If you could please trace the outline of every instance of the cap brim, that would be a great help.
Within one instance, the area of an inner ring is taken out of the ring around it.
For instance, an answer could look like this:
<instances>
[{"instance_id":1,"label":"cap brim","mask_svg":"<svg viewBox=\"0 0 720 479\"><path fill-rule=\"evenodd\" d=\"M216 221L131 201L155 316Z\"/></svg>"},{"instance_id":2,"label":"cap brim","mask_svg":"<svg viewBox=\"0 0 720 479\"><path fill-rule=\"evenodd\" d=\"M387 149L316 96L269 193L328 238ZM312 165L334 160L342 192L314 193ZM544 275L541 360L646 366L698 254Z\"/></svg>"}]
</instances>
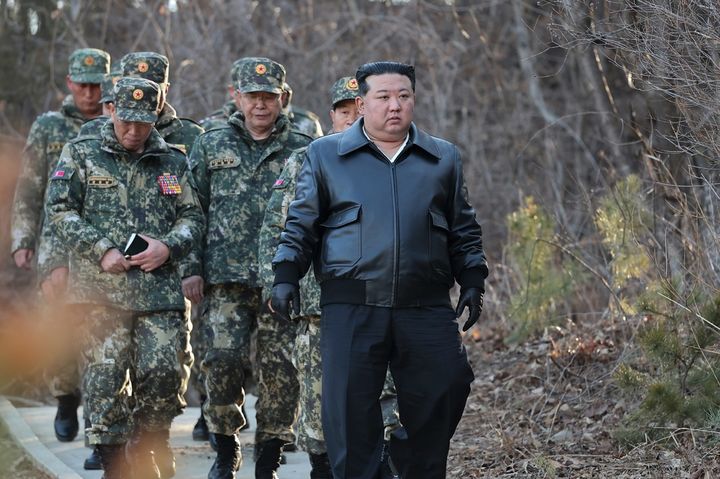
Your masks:
<instances>
[{"instance_id":1,"label":"cap brim","mask_svg":"<svg viewBox=\"0 0 720 479\"><path fill-rule=\"evenodd\" d=\"M352 101L354 102L358 95L354 95L352 96L348 95L340 96L333 99L332 104L333 107L337 105L339 103L345 101Z\"/></svg>"},{"instance_id":2,"label":"cap brim","mask_svg":"<svg viewBox=\"0 0 720 479\"><path fill-rule=\"evenodd\" d=\"M251 83L246 83L241 85L237 88L241 93L264 92L272 93L280 95L283 93L283 90L279 87L267 84Z\"/></svg>"},{"instance_id":3,"label":"cap brim","mask_svg":"<svg viewBox=\"0 0 720 479\"><path fill-rule=\"evenodd\" d=\"M82 83L99 84L103 81L105 77L105 73L84 73L80 74L70 74L70 80L76 83Z\"/></svg>"},{"instance_id":4,"label":"cap brim","mask_svg":"<svg viewBox=\"0 0 720 479\"><path fill-rule=\"evenodd\" d=\"M106 96L102 96L98 102L99 103L107 103L114 102L114 98L112 95L108 95Z\"/></svg>"},{"instance_id":5,"label":"cap brim","mask_svg":"<svg viewBox=\"0 0 720 479\"><path fill-rule=\"evenodd\" d=\"M116 108L115 113L118 118L124 121L135 122L152 123L154 124L158 118L158 114L154 112L146 110L125 108Z\"/></svg>"}]
</instances>

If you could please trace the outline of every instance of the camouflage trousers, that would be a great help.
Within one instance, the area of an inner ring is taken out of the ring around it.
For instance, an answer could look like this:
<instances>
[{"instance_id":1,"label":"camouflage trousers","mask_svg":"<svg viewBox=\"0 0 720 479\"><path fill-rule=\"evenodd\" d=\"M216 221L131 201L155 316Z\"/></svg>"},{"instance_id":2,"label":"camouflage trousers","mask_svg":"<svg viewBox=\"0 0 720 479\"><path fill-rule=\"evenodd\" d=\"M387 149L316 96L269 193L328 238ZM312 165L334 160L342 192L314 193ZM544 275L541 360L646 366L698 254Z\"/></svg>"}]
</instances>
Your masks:
<instances>
[{"instance_id":1,"label":"camouflage trousers","mask_svg":"<svg viewBox=\"0 0 720 479\"><path fill-rule=\"evenodd\" d=\"M293 428L299 413L299 386L297 372L292 360L297 330L297 324L270 314L261 314L258 322L256 359L258 375L258 399L256 403L256 412L257 426L255 439L257 443L277 438L289 443L295 443L296 437Z\"/></svg>"},{"instance_id":2,"label":"camouflage trousers","mask_svg":"<svg viewBox=\"0 0 720 479\"><path fill-rule=\"evenodd\" d=\"M253 288L240 284L220 284L210 286L207 296L208 305L207 326L209 334L207 351L202 362L202 372L205 376L205 388L207 399L203 406L203 413L210 432L228 435L236 434L246 422L241 410L245 397L244 388L245 370L250 368L250 344L252 332L258 320L261 299L260 288Z\"/></svg>"},{"instance_id":3,"label":"camouflage trousers","mask_svg":"<svg viewBox=\"0 0 720 479\"><path fill-rule=\"evenodd\" d=\"M193 353L196 359L193 364L189 380L189 386L193 388L202 396L207 396L205 386L205 379L202 367L202 359L206 355L211 339L211 333L207 318L208 308L208 300L206 296L199 304L191 304L186 299L186 313L189 317L192 328L190 340Z\"/></svg>"},{"instance_id":4,"label":"camouflage trousers","mask_svg":"<svg viewBox=\"0 0 720 479\"><path fill-rule=\"evenodd\" d=\"M43 378L51 394L55 397L79 393L81 384L81 369L82 357L78 350L74 350L75 355L63 355L59 356L54 364L43 371ZM50 322L59 321L73 321L78 318L72 316L72 308L65 304L48 304L41 296L39 300L43 306L43 313L47 316L45 320ZM73 330L78 332L77 337L73 338L77 341L76 344L83 340L79 333L80 329L74 326Z\"/></svg>"},{"instance_id":5,"label":"camouflage trousers","mask_svg":"<svg viewBox=\"0 0 720 479\"><path fill-rule=\"evenodd\" d=\"M312 454L322 454L327 452L322 428L321 409L322 385L322 370L320 350L320 317L314 315L300 319L293 357L293 361L297 369L300 389L300 412L297 425L298 433L297 445L301 449ZM390 433L400 426L397 396L393 379L388 369L380 400L385 430L385 439L389 440Z\"/></svg>"},{"instance_id":6,"label":"camouflage trousers","mask_svg":"<svg viewBox=\"0 0 720 479\"><path fill-rule=\"evenodd\" d=\"M83 353L86 364L83 380L84 388L84 405L91 427L86 431L90 444L123 444L136 427L150 432L169 429L173 419L180 414L185 406L184 396L193 359L189 338L189 324L181 311L166 311L146 313L136 313L103 306L92 306L81 310L85 323L86 340Z\"/></svg>"},{"instance_id":7,"label":"camouflage trousers","mask_svg":"<svg viewBox=\"0 0 720 479\"><path fill-rule=\"evenodd\" d=\"M81 377L78 361L70 360L59 363L53 367L45 370L43 374L45 383L46 383L51 394L56 397L73 394L78 394L80 389Z\"/></svg>"}]
</instances>

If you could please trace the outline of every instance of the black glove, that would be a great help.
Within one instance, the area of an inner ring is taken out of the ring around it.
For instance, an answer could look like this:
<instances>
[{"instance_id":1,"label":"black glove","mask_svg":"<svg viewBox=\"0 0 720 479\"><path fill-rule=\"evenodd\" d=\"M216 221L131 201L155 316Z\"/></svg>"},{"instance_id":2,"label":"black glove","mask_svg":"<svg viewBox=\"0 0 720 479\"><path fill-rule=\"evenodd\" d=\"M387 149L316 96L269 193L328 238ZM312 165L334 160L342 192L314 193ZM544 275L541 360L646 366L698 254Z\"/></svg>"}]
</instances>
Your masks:
<instances>
[{"instance_id":1,"label":"black glove","mask_svg":"<svg viewBox=\"0 0 720 479\"><path fill-rule=\"evenodd\" d=\"M483 303L484 291L477 287L471 287L467 289L462 289L456 310L456 316L459 318L462 314L465 308L469 307L469 317L463 326L462 330L464 332L471 328L478 320L482 311Z\"/></svg>"},{"instance_id":2,"label":"black glove","mask_svg":"<svg viewBox=\"0 0 720 479\"><path fill-rule=\"evenodd\" d=\"M278 283L273 286L271 294L271 305L274 312L283 318L289 320L290 305L292 302L293 311L295 315L300 314L300 301L299 288L297 285L289 283Z\"/></svg>"}]
</instances>

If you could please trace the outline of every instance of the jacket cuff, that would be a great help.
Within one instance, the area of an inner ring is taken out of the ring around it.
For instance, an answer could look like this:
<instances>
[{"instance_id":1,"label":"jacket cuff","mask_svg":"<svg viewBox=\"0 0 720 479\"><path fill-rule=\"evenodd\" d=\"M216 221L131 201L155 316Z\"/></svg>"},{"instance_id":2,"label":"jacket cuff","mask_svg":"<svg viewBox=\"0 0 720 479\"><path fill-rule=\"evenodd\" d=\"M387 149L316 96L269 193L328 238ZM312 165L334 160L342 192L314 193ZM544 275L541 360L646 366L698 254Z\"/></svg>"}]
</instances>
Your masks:
<instances>
[{"instance_id":1,"label":"jacket cuff","mask_svg":"<svg viewBox=\"0 0 720 479\"><path fill-rule=\"evenodd\" d=\"M93 246L93 253L97 259L97 263L100 264L105 253L111 249L116 247L108 238L102 238L96 242Z\"/></svg>"},{"instance_id":2,"label":"jacket cuff","mask_svg":"<svg viewBox=\"0 0 720 479\"><path fill-rule=\"evenodd\" d=\"M486 264L479 267L467 268L462 271L458 280L458 282L463 290L474 287L481 289L484 293L485 289L484 286L485 278L487 278L489 272Z\"/></svg>"},{"instance_id":3,"label":"jacket cuff","mask_svg":"<svg viewBox=\"0 0 720 479\"><path fill-rule=\"evenodd\" d=\"M299 269L295 263L287 261L289 262L282 262L275 265L275 277L273 282L273 286L280 283L289 283L299 287L299 275L300 277Z\"/></svg>"},{"instance_id":4,"label":"jacket cuff","mask_svg":"<svg viewBox=\"0 0 720 479\"><path fill-rule=\"evenodd\" d=\"M157 239L165 244L168 248L169 252L169 256L167 262L176 261L184 257L186 252L183 247L183 244L171 235L169 235L162 238Z\"/></svg>"}]
</instances>

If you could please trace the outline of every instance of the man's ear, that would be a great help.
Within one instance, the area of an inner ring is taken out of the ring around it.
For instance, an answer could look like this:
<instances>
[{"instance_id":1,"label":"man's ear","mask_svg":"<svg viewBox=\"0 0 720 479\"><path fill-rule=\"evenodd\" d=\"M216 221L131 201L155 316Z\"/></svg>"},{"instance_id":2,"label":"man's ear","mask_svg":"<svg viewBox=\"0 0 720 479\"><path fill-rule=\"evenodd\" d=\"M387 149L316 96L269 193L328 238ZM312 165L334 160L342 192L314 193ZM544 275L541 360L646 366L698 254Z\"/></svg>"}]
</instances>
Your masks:
<instances>
[{"instance_id":1,"label":"man's ear","mask_svg":"<svg viewBox=\"0 0 720 479\"><path fill-rule=\"evenodd\" d=\"M355 98L355 102L358 109L358 113L361 115L365 114L364 113L364 101L362 97L360 96L359 96Z\"/></svg>"},{"instance_id":2,"label":"man's ear","mask_svg":"<svg viewBox=\"0 0 720 479\"><path fill-rule=\"evenodd\" d=\"M66 78L66 85L69 91L70 89L71 91L71 87L74 82L71 80L69 75L66 75L65 80Z\"/></svg>"}]
</instances>

